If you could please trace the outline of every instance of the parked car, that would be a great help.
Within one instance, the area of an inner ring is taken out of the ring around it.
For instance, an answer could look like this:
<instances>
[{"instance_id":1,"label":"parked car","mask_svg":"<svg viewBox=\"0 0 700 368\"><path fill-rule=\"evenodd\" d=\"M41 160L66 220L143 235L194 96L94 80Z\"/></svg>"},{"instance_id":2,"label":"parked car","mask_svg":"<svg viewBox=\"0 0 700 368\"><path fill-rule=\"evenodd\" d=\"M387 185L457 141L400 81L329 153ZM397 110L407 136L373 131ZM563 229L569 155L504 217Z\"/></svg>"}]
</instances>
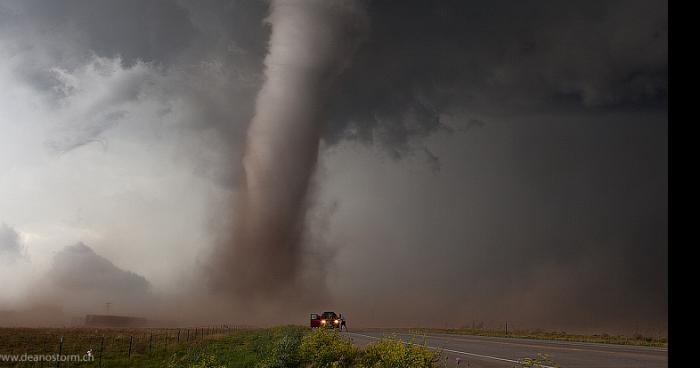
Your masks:
<instances>
[{"instance_id":1,"label":"parked car","mask_svg":"<svg viewBox=\"0 0 700 368\"><path fill-rule=\"evenodd\" d=\"M319 327L335 329L336 328L340 329L344 324L344 320L341 314L337 314L334 312L323 312L321 315L315 313L310 315L310 327L313 328L319 328Z\"/></svg>"}]
</instances>

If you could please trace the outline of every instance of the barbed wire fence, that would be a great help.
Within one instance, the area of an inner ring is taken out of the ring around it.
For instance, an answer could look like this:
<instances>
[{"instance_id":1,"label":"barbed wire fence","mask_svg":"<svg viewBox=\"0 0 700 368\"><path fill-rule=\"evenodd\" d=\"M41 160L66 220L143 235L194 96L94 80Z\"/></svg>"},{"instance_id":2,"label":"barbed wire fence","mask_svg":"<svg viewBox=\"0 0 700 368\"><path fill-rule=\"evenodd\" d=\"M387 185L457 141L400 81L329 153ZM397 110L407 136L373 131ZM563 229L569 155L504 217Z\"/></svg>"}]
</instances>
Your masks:
<instances>
[{"instance_id":1,"label":"barbed wire fence","mask_svg":"<svg viewBox=\"0 0 700 368\"><path fill-rule=\"evenodd\" d=\"M1 344L5 350L0 353L6 356L40 356L44 358L38 360L14 362L15 366L48 367L65 368L77 366L103 367L103 360L112 359L123 359L128 360L137 355L148 355L186 350L208 339L223 337L237 331L252 328L249 326L224 324L198 327L176 328L135 328L131 329L107 328L72 328L58 329L49 333L27 329L19 333L1 335L0 339L6 340ZM77 356L82 359L73 360L49 359L48 356L68 357ZM0 362L0 366L9 363L13 365L12 361ZM92 330L89 334L86 329Z\"/></svg>"}]
</instances>

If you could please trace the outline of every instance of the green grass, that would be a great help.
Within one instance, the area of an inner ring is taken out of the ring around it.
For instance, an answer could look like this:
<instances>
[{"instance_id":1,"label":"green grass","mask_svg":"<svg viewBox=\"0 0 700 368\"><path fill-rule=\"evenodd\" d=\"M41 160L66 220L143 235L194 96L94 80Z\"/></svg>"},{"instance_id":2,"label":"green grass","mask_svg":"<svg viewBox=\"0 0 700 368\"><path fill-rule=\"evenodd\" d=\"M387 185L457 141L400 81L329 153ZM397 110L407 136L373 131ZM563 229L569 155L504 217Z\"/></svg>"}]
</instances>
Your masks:
<instances>
[{"instance_id":1,"label":"green grass","mask_svg":"<svg viewBox=\"0 0 700 368\"><path fill-rule=\"evenodd\" d=\"M160 367L249 367L254 366L271 339L266 330L208 330L203 334L201 329L195 330L180 329L180 343L177 342L178 329L95 329L81 328L59 329L0 328L0 354L57 354L60 350L63 355L83 355L91 349L95 358L93 362L61 362L61 367ZM0 367L56 367L56 362L0 362ZM131 355L129 358L129 348L131 340ZM59 343L63 337L63 346Z\"/></svg>"},{"instance_id":2,"label":"green grass","mask_svg":"<svg viewBox=\"0 0 700 368\"><path fill-rule=\"evenodd\" d=\"M61 367L120 367L209 368L232 367L279 368L294 367L333 368L386 368L433 367L438 360L439 353L417 344L405 344L401 341L389 338L369 345L364 349L359 349L346 337L333 330L321 329L310 330L299 326L283 326L266 329L224 330L190 339L180 329L180 343L176 337L177 330L105 329L0 329L0 354L41 354L58 353L60 336L64 341L62 354L83 354L91 348L97 358L92 362L62 362ZM56 362L37 363L33 362L0 362L0 367L56 367ZM132 340L132 355L128 355L128 341ZM104 352L100 355L100 347L104 347Z\"/></svg>"}]
</instances>

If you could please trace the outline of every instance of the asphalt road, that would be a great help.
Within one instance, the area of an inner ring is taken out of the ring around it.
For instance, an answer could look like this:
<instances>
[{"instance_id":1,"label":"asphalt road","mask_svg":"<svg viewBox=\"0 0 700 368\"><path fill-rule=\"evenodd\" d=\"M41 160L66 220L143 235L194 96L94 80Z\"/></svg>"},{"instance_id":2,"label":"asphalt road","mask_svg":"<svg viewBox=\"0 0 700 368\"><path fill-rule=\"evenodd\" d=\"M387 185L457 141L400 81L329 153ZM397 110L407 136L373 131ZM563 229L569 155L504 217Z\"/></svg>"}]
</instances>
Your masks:
<instances>
[{"instance_id":1,"label":"asphalt road","mask_svg":"<svg viewBox=\"0 0 700 368\"><path fill-rule=\"evenodd\" d=\"M395 336L405 341L413 340L417 343L423 344L424 339L428 346L443 352L442 359L446 359L447 367L492 368L515 367L519 359L527 357L535 358L538 353L547 354L556 365L563 368L649 368L668 367L668 352L666 348L657 348L617 345L505 338L436 334L420 335L396 334ZM363 346L393 333L378 331L358 331L346 332L356 345Z\"/></svg>"}]
</instances>

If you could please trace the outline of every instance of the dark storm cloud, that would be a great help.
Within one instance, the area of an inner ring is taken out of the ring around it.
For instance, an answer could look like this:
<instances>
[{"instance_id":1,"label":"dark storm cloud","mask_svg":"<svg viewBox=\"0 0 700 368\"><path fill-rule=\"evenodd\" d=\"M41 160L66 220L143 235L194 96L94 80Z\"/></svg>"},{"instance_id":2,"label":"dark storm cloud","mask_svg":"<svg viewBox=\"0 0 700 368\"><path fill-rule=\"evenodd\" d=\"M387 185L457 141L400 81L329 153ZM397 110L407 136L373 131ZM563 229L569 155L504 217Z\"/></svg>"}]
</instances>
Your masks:
<instances>
[{"instance_id":1,"label":"dark storm cloud","mask_svg":"<svg viewBox=\"0 0 700 368\"><path fill-rule=\"evenodd\" d=\"M411 288L432 297L426 311L452 307L467 298L472 304L465 313L494 318L508 317L536 321L555 320L561 326L586 323L604 325L616 321L665 320L667 309L667 189L668 5L666 1L468 1L450 0L438 1L366 1L371 26L367 38L328 94L323 138L330 147L349 140L378 145L396 159L418 154L440 175L451 175L444 169L461 170L443 194L427 187L428 197L451 209L446 215L418 191L405 194L415 206L386 216L432 247L403 244L407 265L436 260ZM31 55L15 71L37 90L59 101L64 98L52 67L72 71L95 57L119 57L127 69L143 61L165 76L160 82L167 92L159 95L172 108L187 106L186 123L177 127L185 135L207 135L213 155L202 154L202 147L184 145L178 157L197 162L197 172L230 189L239 183L245 130L254 113L255 97L263 81L263 63L271 30L262 23L269 11L266 1L22 1L0 3L0 30L18 39L13 50ZM120 109L104 111L137 99L144 90L139 78L128 84L135 87L78 116L80 121L55 141L60 152L98 140L117 123ZM488 140L480 148L465 147L453 157L441 157L440 151L424 142L438 131L452 133L465 131ZM388 277L382 263L377 280L395 277L398 285L416 273L414 269L401 269ZM357 267L373 274L366 260L376 255L364 255ZM375 293L395 297L395 284ZM398 184L390 191L401 193L404 185Z\"/></svg>"},{"instance_id":2,"label":"dark storm cloud","mask_svg":"<svg viewBox=\"0 0 700 368\"><path fill-rule=\"evenodd\" d=\"M348 138L348 126L352 127L351 136L367 140L372 138L391 147L406 147L410 137L430 134L441 126L441 116L459 112L512 114L600 107L621 108L632 104L662 104L667 94L667 4L662 1L624 2L528 2L496 1L485 3L457 1L426 2L416 1L380 1L371 3L372 35L354 62L334 105L335 117L328 127L330 138Z\"/></svg>"},{"instance_id":3,"label":"dark storm cloud","mask_svg":"<svg viewBox=\"0 0 700 368\"><path fill-rule=\"evenodd\" d=\"M137 60L148 61L157 60L167 62L182 52L193 39L196 31L189 21L188 13L174 1L162 0L128 0L115 2L107 0L89 1L76 0L54 1L30 0L17 2L20 16L28 16L31 22L46 32L72 30L77 31L76 35L86 48L100 55L110 57L121 56L127 64Z\"/></svg>"},{"instance_id":4,"label":"dark storm cloud","mask_svg":"<svg viewBox=\"0 0 700 368\"><path fill-rule=\"evenodd\" d=\"M590 332L634 330L657 333L664 327L667 316L667 153L665 113L641 113L594 116L533 116L507 120L497 119L463 140L447 139L436 151L442 158L442 171L433 179L418 175L383 174L386 168L362 161L357 167L368 171L367 175L343 175L326 186L359 188L347 196L360 203L341 202L337 226L343 223L353 224L343 230L350 238L341 258L344 291L351 297L343 298L365 325L387 324L470 325L472 320L483 321L495 328L507 321L517 328L564 328ZM366 305L353 305L354 298L372 298L374 302ZM344 172L359 172L342 165L332 177ZM352 265L363 262L356 271ZM392 322L382 316L393 315Z\"/></svg>"},{"instance_id":5,"label":"dark storm cloud","mask_svg":"<svg viewBox=\"0 0 700 368\"><path fill-rule=\"evenodd\" d=\"M603 323L631 326L631 321L661 326L666 317L667 284L667 185L666 124L661 114L637 114L631 117L616 115L612 116L526 120L512 132L514 138L503 158L509 163L493 190L499 196L479 205L483 219L479 221L484 230L488 252L477 254L472 267L463 273L469 278L480 280L490 288L512 296L511 305L520 305L519 309L504 308L503 315L524 320L537 314L542 322L577 323L582 327ZM529 302L530 298L538 299L547 304Z\"/></svg>"},{"instance_id":6,"label":"dark storm cloud","mask_svg":"<svg viewBox=\"0 0 700 368\"><path fill-rule=\"evenodd\" d=\"M413 137L424 137L448 126L444 118L454 115L514 114L540 111L637 107L663 105L667 94L667 5L664 1L568 2L546 1L535 3L500 1L484 3L461 2L382 1L368 3L372 26L369 38L353 61L331 97L325 137L331 143L346 139L380 143L395 158L423 148L420 143L412 144ZM61 30L77 39L84 55L94 52L101 56L121 56L128 65L140 60L184 68L213 57L220 63L217 67L231 74L247 75L252 88L240 88L241 80L212 93L229 95L252 106L262 70L262 60L270 30L261 23L267 11L267 3L260 1L223 2L128 1L124 2L49 1L18 2L13 8L44 33ZM241 145L242 128L252 116L252 108L228 109L206 95L193 97L202 108L192 125L201 129L216 129L227 140ZM24 71L40 88L51 84L50 76L40 69ZM54 49L54 59L69 64L75 57Z\"/></svg>"},{"instance_id":7,"label":"dark storm cloud","mask_svg":"<svg viewBox=\"0 0 700 368\"><path fill-rule=\"evenodd\" d=\"M334 93L326 136L332 142L349 138L377 141L401 153L408 150L411 137L428 135L444 125L441 116L458 113L509 113L584 108L614 108L664 104L667 93L667 4L662 1L581 2L544 1L535 3L500 1L478 3L458 1L425 2L419 1L386 1L368 2L372 27L370 35ZM191 63L215 55L220 59L222 68L239 70L244 73L260 73L269 31L262 23L268 7L264 1L239 1L176 2L156 0L119 2L66 0L50 2L34 0L19 2L10 7L45 33L57 30L72 32L84 48L101 56L121 56L127 64L140 60L170 65ZM203 119L199 124L211 124L218 119ZM226 130L229 123L217 123L218 128ZM60 54L59 61L71 58ZM255 89L251 89L248 98L253 98Z\"/></svg>"},{"instance_id":8,"label":"dark storm cloud","mask_svg":"<svg viewBox=\"0 0 700 368\"><path fill-rule=\"evenodd\" d=\"M24 249L18 233L15 229L3 223L0 223L0 264L11 264L24 257Z\"/></svg>"},{"instance_id":9,"label":"dark storm cloud","mask_svg":"<svg viewBox=\"0 0 700 368\"><path fill-rule=\"evenodd\" d=\"M483 177L467 166L464 170L472 176L456 179L457 187L446 195L462 207L443 210L437 213L480 214L450 228L453 233L441 234L437 225L425 230L426 249L413 251L407 262L425 271L412 287L425 295L440 295L453 301L446 307L464 311L464 324L471 318L519 320L527 324L584 328L598 326L632 329L632 325L663 326L667 312L667 209L666 100L668 95L667 68L667 3L662 1L628 2L542 2L532 3L501 1L477 4L463 1L424 2L389 2L371 2L372 35L346 75L346 84L338 92L333 123L327 126L330 140L355 139L380 143L398 157L416 148L411 140L446 128L462 128L470 122L508 121L511 140L493 143L508 154L500 159L477 164L482 150L463 154L466 165L485 166ZM420 218L424 223L459 222L430 215L434 205L425 202ZM437 313L446 306L438 304L406 315L415 320L428 310ZM484 182L475 196L467 184L476 181ZM453 259L446 265L441 261L445 256ZM398 274L411 275L411 271L402 269ZM436 259L436 266L424 264Z\"/></svg>"}]
</instances>

